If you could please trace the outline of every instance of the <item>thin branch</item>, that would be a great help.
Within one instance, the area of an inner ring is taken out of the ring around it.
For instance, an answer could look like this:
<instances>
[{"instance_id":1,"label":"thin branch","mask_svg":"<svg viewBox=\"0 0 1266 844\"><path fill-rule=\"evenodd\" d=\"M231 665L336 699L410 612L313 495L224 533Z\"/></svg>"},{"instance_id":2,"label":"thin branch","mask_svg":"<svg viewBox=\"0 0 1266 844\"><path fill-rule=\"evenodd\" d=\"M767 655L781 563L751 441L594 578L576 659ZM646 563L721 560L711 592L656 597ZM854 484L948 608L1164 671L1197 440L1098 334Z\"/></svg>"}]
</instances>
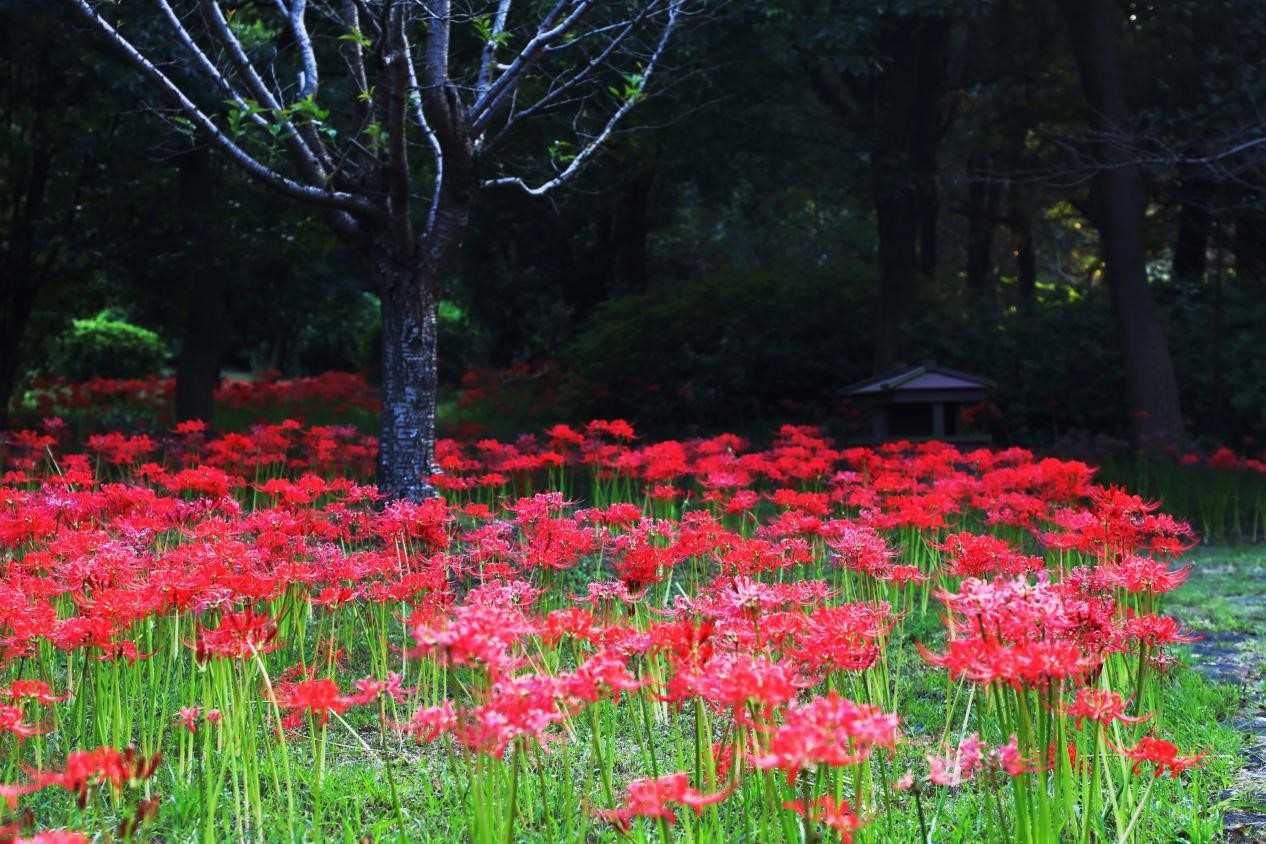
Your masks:
<instances>
[{"instance_id":1,"label":"thin branch","mask_svg":"<svg viewBox=\"0 0 1266 844\"><path fill-rule=\"evenodd\" d=\"M484 187L507 186L517 187L534 196L541 196L563 184L579 173L592 157L610 136L621 119L633 108L640 97L628 97L612 115L597 135L593 136L560 173L534 188L520 177L505 177L487 180L482 183ZM674 0L668 4L668 17L658 42L643 71L642 87L648 82L677 22L684 0Z\"/></svg>"},{"instance_id":2,"label":"thin branch","mask_svg":"<svg viewBox=\"0 0 1266 844\"><path fill-rule=\"evenodd\" d=\"M252 176L288 196L321 206L363 215L372 215L375 209L362 196L296 181L261 163L240 147L166 75L113 26L102 18L88 0L68 0L105 41L119 52L129 64L196 127L200 130L238 166Z\"/></svg>"}]
</instances>

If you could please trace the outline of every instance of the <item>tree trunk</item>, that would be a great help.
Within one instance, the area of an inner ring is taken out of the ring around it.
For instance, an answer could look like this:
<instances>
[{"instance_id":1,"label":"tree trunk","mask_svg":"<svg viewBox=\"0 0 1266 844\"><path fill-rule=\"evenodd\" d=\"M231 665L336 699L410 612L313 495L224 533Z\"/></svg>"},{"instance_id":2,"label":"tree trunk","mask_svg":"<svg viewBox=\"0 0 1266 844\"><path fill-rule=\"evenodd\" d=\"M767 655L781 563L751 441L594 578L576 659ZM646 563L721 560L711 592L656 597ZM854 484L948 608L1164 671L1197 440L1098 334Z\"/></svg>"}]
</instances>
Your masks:
<instances>
[{"instance_id":1,"label":"tree trunk","mask_svg":"<svg viewBox=\"0 0 1266 844\"><path fill-rule=\"evenodd\" d=\"M1017 216L1014 226L1017 238L1016 253L1016 270L1019 306L1024 309L1031 307L1036 298L1037 266L1036 252L1033 242L1033 226L1031 218L1025 213Z\"/></svg>"},{"instance_id":2,"label":"tree trunk","mask_svg":"<svg viewBox=\"0 0 1266 844\"><path fill-rule=\"evenodd\" d=\"M1100 139L1097 145L1100 168L1092 184L1093 222L1099 231L1125 372L1132 431L1141 446L1151 448L1180 444L1185 436L1176 381L1167 342L1147 280L1142 228L1146 201L1141 172L1132 162L1128 139L1129 115L1125 101L1124 80L1117 31L1120 25L1115 0L1062 0L1093 127Z\"/></svg>"},{"instance_id":3,"label":"tree trunk","mask_svg":"<svg viewBox=\"0 0 1266 844\"><path fill-rule=\"evenodd\" d=\"M879 263L879 296L875 343L875 373L884 373L901 363L903 328L912 315L912 304L918 288L917 244L920 227L913 191L904 191L896 195L881 198L876 203Z\"/></svg>"},{"instance_id":4,"label":"tree trunk","mask_svg":"<svg viewBox=\"0 0 1266 844\"><path fill-rule=\"evenodd\" d=\"M1210 233L1211 217L1203 192L1196 185L1184 184L1182 190L1183 197L1179 210L1177 222L1178 226L1174 248L1171 274L1174 279L1202 282L1206 272L1208 242Z\"/></svg>"},{"instance_id":5,"label":"tree trunk","mask_svg":"<svg viewBox=\"0 0 1266 844\"><path fill-rule=\"evenodd\" d=\"M214 180L209 145L200 145L177 156L179 175L179 200L184 248L182 270L187 287L187 306L181 351L176 368L175 401L176 418L180 421L197 419L213 425L214 391L218 387L220 347L225 311L223 276L216 262L212 196Z\"/></svg>"},{"instance_id":6,"label":"tree trunk","mask_svg":"<svg viewBox=\"0 0 1266 844\"><path fill-rule=\"evenodd\" d=\"M1001 191L998 183L979 178L973 178L968 185L967 209L966 282L969 302L973 309L981 309L990 314L996 306L996 279L993 260L994 233ZM982 172L985 168L985 162L973 160L968 163L969 172Z\"/></svg>"},{"instance_id":7,"label":"tree trunk","mask_svg":"<svg viewBox=\"0 0 1266 844\"><path fill-rule=\"evenodd\" d=\"M869 115L875 127L872 150L873 183L879 259L879 292L875 342L875 372L882 372L895 366L907 352L900 340L923 280L932 274L936 263L938 204L936 157L943 129L940 104L949 38L949 21L944 18L895 18L881 37L881 48L889 62L870 87Z\"/></svg>"},{"instance_id":8,"label":"tree trunk","mask_svg":"<svg viewBox=\"0 0 1266 844\"><path fill-rule=\"evenodd\" d=\"M35 299L35 288L24 280L9 275L4 281L3 293L0 297L0 431L9 428L9 410L20 372L22 343ZM18 268L8 267L5 275L14 272Z\"/></svg>"},{"instance_id":9,"label":"tree trunk","mask_svg":"<svg viewBox=\"0 0 1266 844\"><path fill-rule=\"evenodd\" d=\"M396 265L379 257L373 267L380 293L382 327L381 420L378 460L378 484L380 492L388 498L404 498L416 502L437 494L429 478L437 471L434 462L436 431L437 391L438 279L428 277L420 268Z\"/></svg>"},{"instance_id":10,"label":"tree trunk","mask_svg":"<svg viewBox=\"0 0 1266 844\"><path fill-rule=\"evenodd\" d=\"M1234 264L1236 280L1241 284L1259 286L1266 281L1266 217L1253 209L1236 217L1234 240Z\"/></svg>"}]
</instances>

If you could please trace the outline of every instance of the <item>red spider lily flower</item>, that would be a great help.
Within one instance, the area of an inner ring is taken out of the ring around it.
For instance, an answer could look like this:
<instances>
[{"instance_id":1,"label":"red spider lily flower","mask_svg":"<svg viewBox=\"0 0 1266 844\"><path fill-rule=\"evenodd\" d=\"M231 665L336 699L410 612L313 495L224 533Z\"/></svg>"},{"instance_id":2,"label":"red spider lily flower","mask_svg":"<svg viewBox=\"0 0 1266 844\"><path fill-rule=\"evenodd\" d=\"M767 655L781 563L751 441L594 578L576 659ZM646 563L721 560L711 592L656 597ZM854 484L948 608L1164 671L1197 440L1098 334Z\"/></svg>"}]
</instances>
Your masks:
<instances>
[{"instance_id":1,"label":"red spider lily flower","mask_svg":"<svg viewBox=\"0 0 1266 844\"><path fill-rule=\"evenodd\" d=\"M1190 643L1201 639L1199 635L1182 631L1179 621L1172 617L1153 614L1133 616L1127 619L1125 629L1126 635L1147 647L1163 647L1171 644Z\"/></svg>"},{"instance_id":2,"label":"red spider lily flower","mask_svg":"<svg viewBox=\"0 0 1266 844\"><path fill-rule=\"evenodd\" d=\"M862 822L853 811L851 805L845 801L838 801L831 795L825 794L806 805L804 800L784 802L782 807L790 809L811 823L816 822L835 830L839 833L842 844L851 844L853 832L861 826Z\"/></svg>"},{"instance_id":3,"label":"red spider lily flower","mask_svg":"<svg viewBox=\"0 0 1266 844\"><path fill-rule=\"evenodd\" d=\"M813 769L818 765L841 766L857 764L867 758L874 747L895 748L899 716L883 713L878 707L855 703L832 692L826 696L816 698L804 705L792 704L788 709L783 724L775 729L769 737L766 750L753 757L753 763L760 769L778 769L786 772L788 783L793 784L801 769Z\"/></svg>"},{"instance_id":4,"label":"red spider lily flower","mask_svg":"<svg viewBox=\"0 0 1266 844\"><path fill-rule=\"evenodd\" d=\"M253 613L250 609L239 612L226 612L221 618L219 626L215 629L201 628L195 643L195 651L199 662L204 662L213 657L235 659L246 659L257 653L262 654L279 648L281 644L274 641L277 634L277 627L274 620L265 615Z\"/></svg>"},{"instance_id":5,"label":"red spider lily flower","mask_svg":"<svg viewBox=\"0 0 1266 844\"><path fill-rule=\"evenodd\" d=\"M445 700L439 706L419 708L407 724L397 725L398 729L414 737L417 742L429 743L446 733L453 731L458 723L457 715L449 701Z\"/></svg>"},{"instance_id":6,"label":"red spider lily flower","mask_svg":"<svg viewBox=\"0 0 1266 844\"><path fill-rule=\"evenodd\" d=\"M68 755L63 771L33 771L34 781L41 789L52 786L60 787L77 795L80 809L86 806L90 789L100 784L107 783L117 791L128 785L136 785L149 779L156 770L160 759L159 753L149 757L139 756L133 747L122 751L107 747L102 747L94 750L73 752Z\"/></svg>"},{"instance_id":7,"label":"red spider lily flower","mask_svg":"<svg viewBox=\"0 0 1266 844\"><path fill-rule=\"evenodd\" d=\"M683 693L700 697L715 706L732 709L737 719L746 722L750 716L745 709L749 703L760 706L767 715L775 707L793 700L800 690L813 684L785 665L762 657L755 657L745 653L716 654L706 664L697 668L688 668L673 678L668 699L679 699Z\"/></svg>"},{"instance_id":8,"label":"red spider lily flower","mask_svg":"<svg viewBox=\"0 0 1266 844\"><path fill-rule=\"evenodd\" d=\"M69 695L55 696L46 682L38 680L13 680L8 689L0 693L17 700L32 700L41 705L47 705L67 700Z\"/></svg>"},{"instance_id":9,"label":"red spider lily flower","mask_svg":"<svg viewBox=\"0 0 1266 844\"><path fill-rule=\"evenodd\" d=\"M1131 773L1138 774L1143 763L1148 762L1155 766L1154 776L1158 777L1168 769L1170 778L1175 778L1185 770L1198 766L1207 755L1206 751L1193 756L1179 756L1177 747L1170 742L1150 736L1144 736L1133 749L1120 748L1109 742L1109 746L1116 752L1135 762Z\"/></svg>"},{"instance_id":10,"label":"red spider lily flower","mask_svg":"<svg viewBox=\"0 0 1266 844\"><path fill-rule=\"evenodd\" d=\"M690 787L688 775L684 771L661 776L655 779L642 779L631 782L627 787L626 798L620 806L614 809L596 811L597 816L624 831L628 830L632 819L637 817L661 819L670 824L675 823L676 817L672 804L688 807L700 815L705 807L724 801L734 789L734 784L714 794L703 794Z\"/></svg>"},{"instance_id":11,"label":"red spider lily flower","mask_svg":"<svg viewBox=\"0 0 1266 844\"><path fill-rule=\"evenodd\" d=\"M0 705L0 733L7 732L17 736L20 743L27 738L37 736L47 731L43 728L22 722L23 712L21 707L16 706Z\"/></svg>"},{"instance_id":12,"label":"red spider lily flower","mask_svg":"<svg viewBox=\"0 0 1266 844\"><path fill-rule=\"evenodd\" d=\"M303 680L287 689L284 699L278 702L280 708L292 711L283 719L282 726L291 729L299 725L305 712L310 713L317 724L322 725L327 723L330 713L342 714L358 702L353 698L342 696L335 682L327 678Z\"/></svg>"},{"instance_id":13,"label":"red spider lily flower","mask_svg":"<svg viewBox=\"0 0 1266 844\"><path fill-rule=\"evenodd\" d=\"M949 534L941 544L933 544L933 547L945 553L949 564L949 574L961 577L981 577L999 575L1015 576L1042 569L1041 559L1020 554L1002 539L989 535L976 535L965 532Z\"/></svg>"},{"instance_id":14,"label":"red spider lily flower","mask_svg":"<svg viewBox=\"0 0 1266 844\"><path fill-rule=\"evenodd\" d=\"M196 733L197 727L197 723L201 715L201 711L200 707L195 706L193 707L183 707L178 710L177 717L182 724L182 726L192 734Z\"/></svg>"},{"instance_id":15,"label":"red spider lily flower","mask_svg":"<svg viewBox=\"0 0 1266 844\"><path fill-rule=\"evenodd\" d=\"M1017 736L1013 734L1008 743L999 746L988 754L988 759L991 764L1009 776L1014 777L1039 770L1038 766L1029 759L1025 758L1019 749Z\"/></svg>"},{"instance_id":16,"label":"red spider lily flower","mask_svg":"<svg viewBox=\"0 0 1266 844\"><path fill-rule=\"evenodd\" d=\"M1116 563L1100 568L1099 575L1102 582L1110 588L1119 588L1131 593L1148 593L1153 594L1166 593L1174 590L1188 579L1193 566L1188 565L1176 570L1170 570L1167 563L1135 555L1130 555Z\"/></svg>"},{"instance_id":17,"label":"red spider lily flower","mask_svg":"<svg viewBox=\"0 0 1266 844\"><path fill-rule=\"evenodd\" d=\"M397 703L403 702L416 689L403 687L403 678L398 672L388 672L387 678L383 680L367 677L358 679L353 683L357 691L348 698L356 705L365 705L377 699L380 694L385 694Z\"/></svg>"},{"instance_id":18,"label":"red spider lily flower","mask_svg":"<svg viewBox=\"0 0 1266 844\"><path fill-rule=\"evenodd\" d=\"M1130 724L1142 723L1154 716L1150 713L1140 717L1126 716L1124 712L1128 703L1118 692L1101 689L1084 688L1079 690L1073 704L1064 709L1064 715L1076 716L1075 727L1080 730L1084 719L1106 726L1115 721Z\"/></svg>"},{"instance_id":19,"label":"red spider lily flower","mask_svg":"<svg viewBox=\"0 0 1266 844\"><path fill-rule=\"evenodd\" d=\"M928 755L930 769L929 780L936 785L954 787L969 781L983 765L985 748L977 733L973 733L962 741L952 756Z\"/></svg>"}]
</instances>

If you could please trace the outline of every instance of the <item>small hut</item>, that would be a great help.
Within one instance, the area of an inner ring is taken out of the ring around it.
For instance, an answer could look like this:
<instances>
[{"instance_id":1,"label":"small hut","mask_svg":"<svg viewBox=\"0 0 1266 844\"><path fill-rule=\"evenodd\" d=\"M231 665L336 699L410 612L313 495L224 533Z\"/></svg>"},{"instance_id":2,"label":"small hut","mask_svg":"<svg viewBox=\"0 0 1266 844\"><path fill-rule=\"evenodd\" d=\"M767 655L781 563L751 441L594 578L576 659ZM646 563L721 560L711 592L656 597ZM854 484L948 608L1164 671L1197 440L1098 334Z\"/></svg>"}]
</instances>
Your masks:
<instances>
[{"instance_id":1,"label":"small hut","mask_svg":"<svg viewBox=\"0 0 1266 844\"><path fill-rule=\"evenodd\" d=\"M872 420L872 438L876 441L903 439L936 439L960 442L986 442L988 436L967 430L963 409L983 402L992 383L988 379L938 365L934 362L927 362L922 365L913 367L904 366L891 372L865 380L842 390L840 395L869 409Z\"/></svg>"}]
</instances>

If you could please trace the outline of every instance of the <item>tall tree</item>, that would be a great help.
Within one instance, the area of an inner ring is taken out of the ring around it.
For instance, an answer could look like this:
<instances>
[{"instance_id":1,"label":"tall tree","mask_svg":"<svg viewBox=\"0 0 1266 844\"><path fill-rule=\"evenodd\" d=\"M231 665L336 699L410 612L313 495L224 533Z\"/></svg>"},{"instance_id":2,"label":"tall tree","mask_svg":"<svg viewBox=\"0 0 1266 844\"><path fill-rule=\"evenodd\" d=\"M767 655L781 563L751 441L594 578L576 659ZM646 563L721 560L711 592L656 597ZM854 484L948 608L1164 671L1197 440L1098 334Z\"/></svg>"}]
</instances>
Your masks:
<instances>
[{"instance_id":1,"label":"tall tree","mask_svg":"<svg viewBox=\"0 0 1266 844\"><path fill-rule=\"evenodd\" d=\"M676 25L686 13L685 0L556 0L547 4L515 5L509 0L459 5L447 0L354 0L309 6L306 0L231 3L218 0L158 0L152 10L135 11L104 0L66 0L166 102L172 120L204 135L237 166L277 191L320 209L330 226L361 258L380 297L383 328L382 407L378 476L383 494L418 500L431 494L435 435L437 306L442 283L452 267L479 188L501 186L543 195L579 174L640 99ZM524 123L570 111L573 138L555 138L541 151L525 147ZM166 58L173 51L198 78L196 83L181 78Z\"/></svg>"},{"instance_id":2,"label":"tall tree","mask_svg":"<svg viewBox=\"0 0 1266 844\"><path fill-rule=\"evenodd\" d=\"M1146 198L1141 168L1136 164L1120 43L1121 20L1115 0L1061 0L1082 84L1094 138L1096 169L1091 188L1090 218L1100 234L1107 281L1113 305L1126 378L1133 431L1141 444L1154 446L1181 442L1185 436L1177 385L1167 340L1153 298L1146 272L1143 232Z\"/></svg>"}]
</instances>

